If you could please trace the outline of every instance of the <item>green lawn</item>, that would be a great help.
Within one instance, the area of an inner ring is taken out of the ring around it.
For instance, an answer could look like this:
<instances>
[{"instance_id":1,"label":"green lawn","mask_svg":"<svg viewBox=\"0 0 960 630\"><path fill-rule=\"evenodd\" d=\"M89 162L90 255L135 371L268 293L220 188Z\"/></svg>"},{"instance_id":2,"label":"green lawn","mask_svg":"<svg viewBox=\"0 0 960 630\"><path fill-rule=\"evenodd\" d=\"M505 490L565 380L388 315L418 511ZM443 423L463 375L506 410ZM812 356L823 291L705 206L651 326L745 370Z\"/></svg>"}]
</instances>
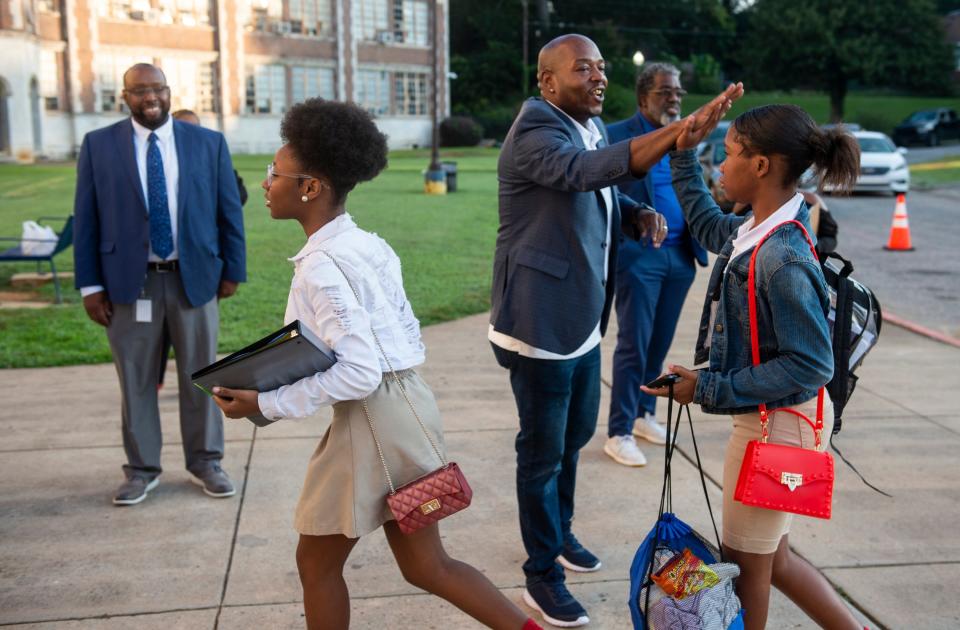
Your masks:
<instances>
[{"instance_id":1,"label":"green lawn","mask_svg":"<svg viewBox=\"0 0 960 630\"><path fill-rule=\"evenodd\" d=\"M488 149L444 150L441 158L458 162L458 192L445 196L424 196L422 171L429 162L429 151L402 151L391 154L389 168L374 181L360 186L350 196L347 207L362 228L381 234L395 249L403 262L405 285L417 315L424 325L483 311L488 308L492 257L497 224L496 150ZM292 268L286 258L296 253L306 238L296 223L273 221L264 206L259 185L271 156L245 156L235 156L235 163L251 195L244 209L248 251L248 283L241 285L238 295L221 303L220 352L230 352L266 334L281 325ZM0 310L0 368L49 366L110 361L110 352L102 329L87 319L76 291L67 286L64 306L35 310ZM19 236L22 221L44 215L70 215L75 177L74 164L56 165L0 166L0 236ZM10 291L9 278L17 271L33 271L34 265L6 264L0 266L0 291ZM58 269L72 271L72 247L56 258ZM49 284L38 291L37 300L53 301L53 289Z\"/></svg>"},{"instance_id":2,"label":"green lawn","mask_svg":"<svg viewBox=\"0 0 960 630\"><path fill-rule=\"evenodd\" d=\"M388 169L375 181L361 186L350 195L349 209L363 228L379 233L391 243L403 261L405 284L414 307L423 325L447 320L488 309L491 263L497 223L496 149L445 149L441 159L458 161L459 192L443 197L428 197L422 193L422 171L430 160L427 150L392 152ZM280 326L292 267L285 259L297 251L305 238L296 224L271 221L258 189L270 155L236 156L236 163L251 195L245 208L249 279L237 296L221 304L220 352L232 351ZM49 366L108 361L110 356L103 330L87 320L76 291L67 285L64 306L35 310L0 310L0 368ZM72 210L75 170L73 163L22 166L0 164L0 236L19 236L22 221L44 215L69 215ZM936 106L960 107L960 99L854 95L847 98L847 120L859 122L868 128L888 131L913 110ZM820 123L828 119L829 105L825 95L797 93L750 93L734 106L731 116L764 103L789 102L803 106ZM960 181L960 169L946 165L942 168L915 172L913 182L919 187ZM32 265L0 265L0 291L10 291L9 280L14 272L34 270ZM72 248L57 257L58 269L72 270ZM36 291L36 300L53 302L53 288L49 284ZM707 100L707 96L689 95L684 104L688 112Z\"/></svg>"},{"instance_id":3,"label":"green lawn","mask_svg":"<svg viewBox=\"0 0 960 630\"><path fill-rule=\"evenodd\" d=\"M911 113L918 110L939 107L950 107L960 112L960 98L895 96L860 94L855 93L848 96L845 102L845 121L859 123L866 129L891 134L894 127L901 122ZM736 102L727 117L732 118L749 109L762 105L776 103L785 103L796 104L805 110L819 123L829 122L830 116L829 98L825 94L795 92L783 93L773 92L751 93L748 86L747 91L743 98ZM684 98L683 107L686 112L691 112L709 100L713 96L691 94Z\"/></svg>"},{"instance_id":4,"label":"green lawn","mask_svg":"<svg viewBox=\"0 0 960 630\"><path fill-rule=\"evenodd\" d=\"M912 165L910 169L912 186L921 189L932 188L946 184L955 184L960 183L960 154L936 161Z\"/></svg>"}]
</instances>

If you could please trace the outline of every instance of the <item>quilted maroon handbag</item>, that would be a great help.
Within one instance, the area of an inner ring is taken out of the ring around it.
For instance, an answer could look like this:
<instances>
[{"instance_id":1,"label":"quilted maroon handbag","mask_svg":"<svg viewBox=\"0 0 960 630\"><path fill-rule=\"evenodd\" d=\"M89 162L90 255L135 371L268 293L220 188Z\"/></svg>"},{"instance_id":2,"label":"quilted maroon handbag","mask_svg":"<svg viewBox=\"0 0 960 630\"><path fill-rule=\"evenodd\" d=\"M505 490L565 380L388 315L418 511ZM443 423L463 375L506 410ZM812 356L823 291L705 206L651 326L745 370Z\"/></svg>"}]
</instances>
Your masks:
<instances>
[{"instance_id":1,"label":"quilted maroon handbag","mask_svg":"<svg viewBox=\"0 0 960 630\"><path fill-rule=\"evenodd\" d=\"M389 489L387 503L402 533L409 534L470 506L473 492L458 465L445 459L423 422L407 394L406 389L390 362L375 331L371 325L371 332L382 356L415 418L441 464L439 468L399 487L395 487L384 457L372 416L365 399L360 402L371 430ZM338 261L327 251L321 249L330 259L345 277L358 302L362 305L359 295Z\"/></svg>"},{"instance_id":2,"label":"quilted maroon handbag","mask_svg":"<svg viewBox=\"0 0 960 630\"><path fill-rule=\"evenodd\" d=\"M834 462L830 453L822 452L823 412L825 390L821 387L818 393L816 422L812 422L807 416L793 409L785 408L773 410L791 413L806 421L815 431L815 449L768 443L768 431L769 415L765 404L759 405L762 436L760 440L752 440L747 445L733 498L747 505L827 519L831 517L831 510L834 476ZM756 294L755 263L758 251L763 242L785 223L793 223L800 227L813 252L813 244L803 225L795 220L778 224L758 242L751 257L748 275L749 307L752 359L753 365L760 365Z\"/></svg>"},{"instance_id":3,"label":"quilted maroon handbag","mask_svg":"<svg viewBox=\"0 0 960 630\"><path fill-rule=\"evenodd\" d=\"M449 462L444 466L398 488L387 497L387 502L401 531L406 535L470 506L472 491L457 463Z\"/></svg>"}]
</instances>

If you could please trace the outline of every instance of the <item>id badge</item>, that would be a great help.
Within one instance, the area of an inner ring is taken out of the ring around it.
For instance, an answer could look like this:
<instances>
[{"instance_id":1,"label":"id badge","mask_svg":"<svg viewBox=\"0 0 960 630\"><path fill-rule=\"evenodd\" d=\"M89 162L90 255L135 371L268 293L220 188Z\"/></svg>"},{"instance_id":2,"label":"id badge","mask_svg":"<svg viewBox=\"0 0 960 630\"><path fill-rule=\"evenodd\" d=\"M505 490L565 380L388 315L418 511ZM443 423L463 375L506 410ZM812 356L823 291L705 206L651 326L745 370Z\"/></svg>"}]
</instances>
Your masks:
<instances>
[{"instance_id":1,"label":"id badge","mask_svg":"<svg viewBox=\"0 0 960 630\"><path fill-rule=\"evenodd\" d=\"M135 321L139 323L148 323L152 322L152 303L150 299L145 299L141 298L136 301L135 310Z\"/></svg>"}]
</instances>

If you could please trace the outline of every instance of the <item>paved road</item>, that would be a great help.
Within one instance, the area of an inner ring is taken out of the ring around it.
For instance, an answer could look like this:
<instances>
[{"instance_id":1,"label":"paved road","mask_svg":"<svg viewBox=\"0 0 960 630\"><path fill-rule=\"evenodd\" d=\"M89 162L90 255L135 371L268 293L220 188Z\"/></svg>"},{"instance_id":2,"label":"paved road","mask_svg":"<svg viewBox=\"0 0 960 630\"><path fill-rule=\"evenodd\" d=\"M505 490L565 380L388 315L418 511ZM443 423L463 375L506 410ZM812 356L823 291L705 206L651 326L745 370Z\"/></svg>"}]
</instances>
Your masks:
<instances>
[{"instance_id":1,"label":"paved road","mask_svg":"<svg viewBox=\"0 0 960 630\"><path fill-rule=\"evenodd\" d=\"M894 198L883 195L863 194L847 198L835 196L825 198L840 225L838 251L853 261L856 270L854 276L873 289L885 310L960 339L960 217L960 188L910 192L907 201L912 244L916 250L909 252L884 251L883 246L888 242L895 203Z\"/></svg>"},{"instance_id":2,"label":"paved road","mask_svg":"<svg viewBox=\"0 0 960 630\"><path fill-rule=\"evenodd\" d=\"M926 162L937 161L949 157L960 156L960 143L954 140L937 147L928 147L910 146L908 152L905 157L908 164L914 164Z\"/></svg>"}]
</instances>

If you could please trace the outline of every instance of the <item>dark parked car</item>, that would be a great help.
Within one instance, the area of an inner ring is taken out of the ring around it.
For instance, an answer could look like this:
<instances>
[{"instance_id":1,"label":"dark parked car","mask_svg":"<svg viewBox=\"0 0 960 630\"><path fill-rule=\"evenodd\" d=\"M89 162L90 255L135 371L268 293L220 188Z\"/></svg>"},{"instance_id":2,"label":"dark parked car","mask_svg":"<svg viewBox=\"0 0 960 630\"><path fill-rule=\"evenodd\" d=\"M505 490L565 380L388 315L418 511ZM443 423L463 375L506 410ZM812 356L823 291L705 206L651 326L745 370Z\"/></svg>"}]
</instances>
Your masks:
<instances>
[{"instance_id":1,"label":"dark parked car","mask_svg":"<svg viewBox=\"0 0 960 630\"><path fill-rule=\"evenodd\" d=\"M913 113L894 130L893 139L898 146L906 146L913 143L921 143L930 146L937 146L941 140L955 138L960 139L960 119L954 110L945 108L918 111Z\"/></svg>"}]
</instances>

